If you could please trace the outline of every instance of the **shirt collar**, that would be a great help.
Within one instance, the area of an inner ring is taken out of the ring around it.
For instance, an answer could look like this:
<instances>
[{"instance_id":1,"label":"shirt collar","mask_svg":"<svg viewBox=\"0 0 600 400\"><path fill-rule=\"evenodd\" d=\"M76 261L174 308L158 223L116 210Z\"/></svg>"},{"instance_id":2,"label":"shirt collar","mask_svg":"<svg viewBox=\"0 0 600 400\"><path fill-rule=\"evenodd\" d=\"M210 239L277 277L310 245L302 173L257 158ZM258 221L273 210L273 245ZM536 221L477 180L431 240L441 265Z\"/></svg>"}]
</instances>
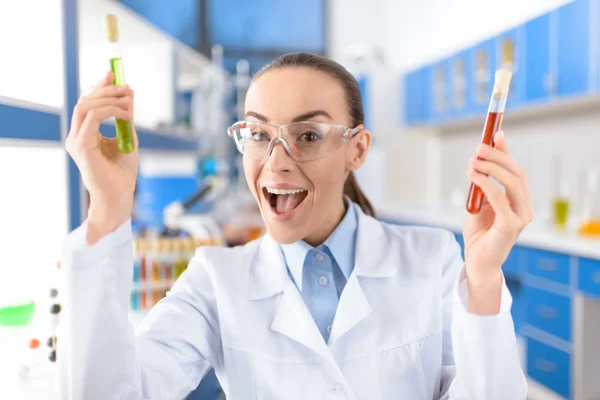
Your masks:
<instances>
[{"instance_id":1,"label":"shirt collar","mask_svg":"<svg viewBox=\"0 0 600 400\"><path fill-rule=\"evenodd\" d=\"M354 268L356 244L357 222L357 217L353 202L347 197L344 198L347 209L343 218L336 228L323 244L327 246L346 279L348 279ZM302 277L305 260L308 252L314 248L302 240L289 244L281 244L280 246L289 272L299 290L302 290Z\"/></svg>"}]
</instances>

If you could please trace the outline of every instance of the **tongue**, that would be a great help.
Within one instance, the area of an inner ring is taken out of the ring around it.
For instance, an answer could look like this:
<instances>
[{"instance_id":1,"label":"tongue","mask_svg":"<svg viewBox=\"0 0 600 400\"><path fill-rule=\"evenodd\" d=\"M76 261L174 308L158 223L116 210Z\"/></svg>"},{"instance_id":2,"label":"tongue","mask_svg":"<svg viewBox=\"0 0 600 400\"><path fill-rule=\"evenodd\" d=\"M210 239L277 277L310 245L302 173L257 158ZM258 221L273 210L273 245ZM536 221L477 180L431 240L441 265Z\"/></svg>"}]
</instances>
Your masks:
<instances>
[{"instance_id":1,"label":"tongue","mask_svg":"<svg viewBox=\"0 0 600 400\"><path fill-rule=\"evenodd\" d=\"M304 193L295 193L297 194L281 195L277 195L276 200L276 209L277 213L281 214L285 214L290 212L296 208L301 202L304 196Z\"/></svg>"}]
</instances>

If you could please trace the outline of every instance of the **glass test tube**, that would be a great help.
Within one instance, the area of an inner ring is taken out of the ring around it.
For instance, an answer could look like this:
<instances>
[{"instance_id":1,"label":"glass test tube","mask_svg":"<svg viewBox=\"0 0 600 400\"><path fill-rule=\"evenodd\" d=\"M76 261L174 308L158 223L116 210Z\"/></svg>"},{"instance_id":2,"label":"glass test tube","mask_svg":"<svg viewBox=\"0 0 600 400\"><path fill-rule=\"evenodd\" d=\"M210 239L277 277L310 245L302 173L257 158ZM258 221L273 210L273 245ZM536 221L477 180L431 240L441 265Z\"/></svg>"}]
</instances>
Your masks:
<instances>
[{"instance_id":1,"label":"glass test tube","mask_svg":"<svg viewBox=\"0 0 600 400\"><path fill-rule=\"evenodd\" d=\"M111 15L106 15L107 34L107 38L109 42L109 60L111 69L114 75L113 85L126 85L123 63L119 41L119 33L117 16ZM116 118L116 137L119 150L123 153L128 153L134 150L134 143L131 122Z\"/></svg>"},{"instance_id":2,"label":"glass test tube","mask_svg":"<svg viewBox=\"0 0 600 400\"><path fill-rule=\"evenodd\" d=\"M485 123L482 135L481 143L486 144L490 146L494 146L494 136L501 128L512 75L510 71L503 69L496 71L493 92L490 100L487 117ZM484 194L480 187L472 183L470 188L466 206L467 211L472 214L477 214L480 210L483 202Z\"/></svg>"}]
</instances>

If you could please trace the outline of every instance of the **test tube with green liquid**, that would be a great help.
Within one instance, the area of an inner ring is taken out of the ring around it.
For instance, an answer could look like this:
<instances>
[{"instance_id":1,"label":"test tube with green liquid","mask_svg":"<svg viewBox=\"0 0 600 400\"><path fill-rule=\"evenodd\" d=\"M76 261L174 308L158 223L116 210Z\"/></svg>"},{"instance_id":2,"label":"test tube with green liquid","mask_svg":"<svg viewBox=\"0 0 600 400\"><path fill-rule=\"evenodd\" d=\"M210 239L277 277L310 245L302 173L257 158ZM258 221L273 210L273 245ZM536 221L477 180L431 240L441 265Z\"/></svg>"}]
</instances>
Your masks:
<instances>
[{"instance_id":1,"label":"test tube with green liquid","mask_svg":"<svg viewBox=\"0 0 600 400\"><path fill-rule=\"evenodd\" d=\"M123 62L121 55L121 51L119 43L119 33L117 16L108 14L106 17L107 33L110 49L110 55L109 57L111 69L114 75L113 85L126 85ZM116 137L119 150L123 153L128 153L134 150L134 144L131 121L124 120L116 118Z\"/></svg>"}]
</instances>

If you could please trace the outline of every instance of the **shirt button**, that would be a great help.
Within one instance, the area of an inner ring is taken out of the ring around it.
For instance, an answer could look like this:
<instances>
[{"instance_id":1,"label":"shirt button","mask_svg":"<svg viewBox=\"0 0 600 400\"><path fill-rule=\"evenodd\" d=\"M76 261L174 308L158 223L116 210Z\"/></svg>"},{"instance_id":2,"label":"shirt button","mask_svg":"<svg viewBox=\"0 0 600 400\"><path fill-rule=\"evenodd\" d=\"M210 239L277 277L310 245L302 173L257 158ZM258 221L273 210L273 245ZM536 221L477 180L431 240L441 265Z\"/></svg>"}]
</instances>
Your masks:
<instances>
[{"instance_id":1,"label":"shirt button","mask_svg":"<svg viewBox=\"0 0 600 400\"><path fill-rule=\"evenodd\" d=\"M327 331L330 335L332 331L332 325L328 325L330 326L327 326Z\"/></svg>"},{"instance_id":2,"label":"shirt button","mask_svg":"<svg viewBox=\"0 0 600 400\"><path fill-rule=\"evenodd\" d=\"M324 276L321 276L318 281L321 286L326 286L328 283L328 278Z\"/></svg>"},{"instance_id":3,"label":"shirt button","mask_svg":"<svg viewBox=\"0 0 600 400\"><path fill-rule=\"evenodd\" d=\"M323 261L324 257L321 253L316 253L315 255L315 259L318 261Z\"/></svg>"}]
</instances>

